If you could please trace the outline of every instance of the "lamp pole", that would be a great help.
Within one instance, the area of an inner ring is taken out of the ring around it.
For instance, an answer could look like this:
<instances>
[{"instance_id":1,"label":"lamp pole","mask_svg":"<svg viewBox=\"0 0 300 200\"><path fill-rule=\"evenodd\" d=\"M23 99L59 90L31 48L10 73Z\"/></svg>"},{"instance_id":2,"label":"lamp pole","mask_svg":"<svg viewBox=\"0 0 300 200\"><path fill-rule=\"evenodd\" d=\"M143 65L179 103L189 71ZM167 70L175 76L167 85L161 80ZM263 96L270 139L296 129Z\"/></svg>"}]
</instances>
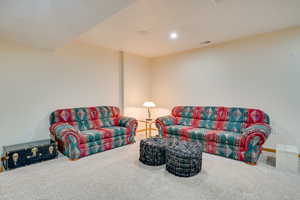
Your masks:
<instances>
[{"instance_id":1,"label":"lamp pole","mask_svg":"<svg viewBox=\"0 0 300 200\"><path fill-rule=\"evenodd\" d=\"M151 116L150 107L148 107L148 119L151 119Z\"/></svg>"}]
</instances>

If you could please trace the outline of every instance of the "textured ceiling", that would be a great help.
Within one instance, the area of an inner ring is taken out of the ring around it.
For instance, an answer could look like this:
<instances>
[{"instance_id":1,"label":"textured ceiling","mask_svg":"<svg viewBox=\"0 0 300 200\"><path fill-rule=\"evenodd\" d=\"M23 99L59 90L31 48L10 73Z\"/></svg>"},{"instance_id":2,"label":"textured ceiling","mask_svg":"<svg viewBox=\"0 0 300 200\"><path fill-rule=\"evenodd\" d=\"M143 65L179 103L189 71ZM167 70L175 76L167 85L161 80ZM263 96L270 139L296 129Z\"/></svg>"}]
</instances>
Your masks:
<instances>
[{"instance_id":1,"label":"textured ceiling","mask_svg":"<svg viewBox=\"0 0 300 200\"><path fill-rule=\"evenodd\" d=\"M201 43L208 40L217 43L257 34L300 25L300 0L137 0L136 2L107 19L98 24L89 31L81 35L80 40L84 42L129 52L149 57L154 57L194 48L202 47ZM177 31L179 36L178 40L174 41L168 39L168 34L172 31Z\"/></svg>"},{"instance_id":2,"label":"textured ceiling","mask_svg":"<svg viewBox=\"0 0 300 200\"><path fill-rule=\"evenodd\" d=\"M53 49L61 47L75 39L87 43L124 51L148 57L155 57L204 46L203 41L212 41L213 44L257 34L300 25L300 0L0 0L0 37L36 47ZM172 30L178 32L179 36L178 40L171 40L167 37Z\"/></svg>"},{"instance_id":3,"label":"textured ceiling","mask_svg":"<svg viewBox=\"0 0 300 200\"><path fill-rule=\"evenodd\" d=\"M24 44L36 47L53 49L54 48L60 47L78 37L83 32L88 30L106 18L109 17L117 12L121 9L126 7L136 0L0 0L0 37L6 39L15 41Z\"/></svg>"}]
</instances>

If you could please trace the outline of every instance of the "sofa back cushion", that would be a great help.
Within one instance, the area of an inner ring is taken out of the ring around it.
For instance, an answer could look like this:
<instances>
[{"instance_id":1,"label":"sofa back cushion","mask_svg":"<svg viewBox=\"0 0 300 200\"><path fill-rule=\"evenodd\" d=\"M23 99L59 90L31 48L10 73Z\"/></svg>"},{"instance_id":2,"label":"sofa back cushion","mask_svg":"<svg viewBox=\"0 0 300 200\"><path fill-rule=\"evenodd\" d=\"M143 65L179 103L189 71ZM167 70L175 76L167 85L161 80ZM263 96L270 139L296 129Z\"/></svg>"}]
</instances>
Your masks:
<instances>
[{"instance_id":1,"label":"sofa back cushion","mask_svg":"<svg viewBox=\"0 0 300 200\"><path fill-rule=\"evenodd\" d=\"M115 126L118 125L118 121L120 117L120 111L118 107L110 106L100 106L96 107L83 107L77 108L59 109L55 111L50 114L50 125L51 125L58 122L63 122L68 123L75 127L81 131L100 128L103 127Z\"/></svg>"},{"instance_id":2,"label":"sofa back cushion","mask_svg":"<svg viewBox=\"0 0 300 200\"><path fill-rule=\"evenodd\" d=\"M236 132L242 132L244 128L246 128L254 123L264 123L269 124L269 116L261 110L235 107L213 107L209 106L205 107L195 106L177 106L172 109L172 115L177 119L177 123L181 125L212 129L219 130L231 131Z\"/></svg>"}]
</instances>

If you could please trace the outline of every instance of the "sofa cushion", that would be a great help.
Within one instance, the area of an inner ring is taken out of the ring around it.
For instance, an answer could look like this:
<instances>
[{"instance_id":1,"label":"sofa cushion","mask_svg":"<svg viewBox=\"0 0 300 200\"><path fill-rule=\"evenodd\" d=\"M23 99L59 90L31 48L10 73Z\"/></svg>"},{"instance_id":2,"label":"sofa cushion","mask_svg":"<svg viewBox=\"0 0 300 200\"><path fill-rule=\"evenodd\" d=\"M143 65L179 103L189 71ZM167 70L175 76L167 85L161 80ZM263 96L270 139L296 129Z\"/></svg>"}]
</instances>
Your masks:
<instances>
[{"instance_id":1,"label":"sofa cushion","mask_svg":"<svg viewBox=\"0 0 300 200\"><path fill-rule=\"evenodd\" d=\"M50 124L56 123L59 122L67 122L82 121L86 121L99 119L106 118L118 118L120 115L120 111L118 107L110 106L100 106L96 107L87 107L77 108L63 109L59 109L51 113L50 118Z\"/></svg>"},{"instance_id":2,"label":"sofa cushion","mask_svg":"<svg viewBox=\"0 0 300 200\"><path fill-rule=\"evenodd\" d=\"M229 131L220 130L216 130L201 128L196 128L188 126L174 125L170 126L167 126L166 129L167 133L171 135L177 135L188 138L214 142L218 143L231 145L236 146L241 146L242 144L242 135L238 133Z\"/></svg>"},{"instance_id":3,"label":"sofa cushion","mask_svg":"<svg viewBox=\"0 0 300 200\"><path fill-rule=\"evenodd\" d=\"M80 144L79 145L80 149L84 149L95 146L95 145L102 146L108 143L118 143L124 141L129 141L134 136L128 135L122 135L118 136L110 138L106 138L99 140L98 140L91 142Z\"/></svg>"},{"instance_id":4,"label":"sofa cushion","mask_svg":"<svg viewBox=\"0 0 300 200\"><path fill-rule=\"evenodd\" d=\"M96 129L100 128L107 127L117 126L119 122L119 118L101 118L103 119L89 120L81 121L67 122L71 125L81 131L91 130L92 129Z\"/></svg>"},{"instance_id":5,"label":"sofa cushion","mask_svg":"<svg viewBox=\"0 0 300 200\"><path fill-rule=\"evenodd\" d=\"M128 128L117 126L111 126L113 127L108 127L96 129L87 130L85 131L81 131L81 135L80 142L81 144L86 143L93 142L104 139L109 138L125 135L130 133L130 131Z\"/></svg>"},{"instance_id":6,"label":"sofa cushion","mask_svg":"<svg viewBox=\"0 0 300 200\"><path fill-rule=\"evenodd\" d=\"M245 127L249 126L248 123L239 122L223 121L204 120L190 118L180 117L176 117L177 123L180 125L188 126L192 126L196 128L203 128L216 130L220 130L236 132L238 133L242 132Z\"/></svg>"},{"instance_id":7,"label":"sofa cushion","mask_svg":"<svg viewBox=\"0 0 300 200\"><path fill-rule=\"evenodd\" d=\"M87 107L75 108L63 109L59 109L55 111L50 114L50 125L54 124L55 123L62 122L67 123L82 131L93 129L118 125L119 120L120 116L120 111L118 107L110 106L100 106L96 107Z\"/></svg>"},{"instance_id":8,"label":"sofa cushion","mask_svg":"<svg viewBox=\"0 0 300 200\"><path fill-rule=\"evenodd\" d=\"M265 113L262 111L258 109L253 109L234 107L220 107L208 106L204 107L198 106L177 106L172 109L172 116L177 117L189 118L205 120L218 121L244 122L249 123L265 123L269 124L269 116Z\"/></svg>"}]
</instances>

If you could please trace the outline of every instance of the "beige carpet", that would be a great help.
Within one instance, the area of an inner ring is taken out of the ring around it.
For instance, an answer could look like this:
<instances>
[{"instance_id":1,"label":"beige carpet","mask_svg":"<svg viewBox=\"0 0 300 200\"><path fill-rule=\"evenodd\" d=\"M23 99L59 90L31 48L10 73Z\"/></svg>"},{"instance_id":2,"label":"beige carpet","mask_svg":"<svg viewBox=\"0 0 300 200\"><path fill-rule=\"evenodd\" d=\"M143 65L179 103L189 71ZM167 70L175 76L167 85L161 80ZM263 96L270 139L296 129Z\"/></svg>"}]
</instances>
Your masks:
<instances>
[{"instance_id":1,"label":"beige carpet","mask_svg":"<svg viewBox=\"0 0 300 200\"><path fill-rule=\"evenodd\" d=\"M164 166L158 167L151 167L141 164L138 160L138 141L136 144L123 147L84 158L74 162L69 161L63 157L53 160L6 172L0 174L0 200L7 200L99 200L103 199L108 200L140 200L144 199L163 200L209 200L213 199L228 200L233 200L237 199L242 200L278 200L300 200L300 175L286 174L277 171L273 168L261 162L255 167L236 161L208 154L204 154L203 163L203 170L199 175L189 178L180 178L172 175L165 171Z\"/></svg>"}]
</instances>

